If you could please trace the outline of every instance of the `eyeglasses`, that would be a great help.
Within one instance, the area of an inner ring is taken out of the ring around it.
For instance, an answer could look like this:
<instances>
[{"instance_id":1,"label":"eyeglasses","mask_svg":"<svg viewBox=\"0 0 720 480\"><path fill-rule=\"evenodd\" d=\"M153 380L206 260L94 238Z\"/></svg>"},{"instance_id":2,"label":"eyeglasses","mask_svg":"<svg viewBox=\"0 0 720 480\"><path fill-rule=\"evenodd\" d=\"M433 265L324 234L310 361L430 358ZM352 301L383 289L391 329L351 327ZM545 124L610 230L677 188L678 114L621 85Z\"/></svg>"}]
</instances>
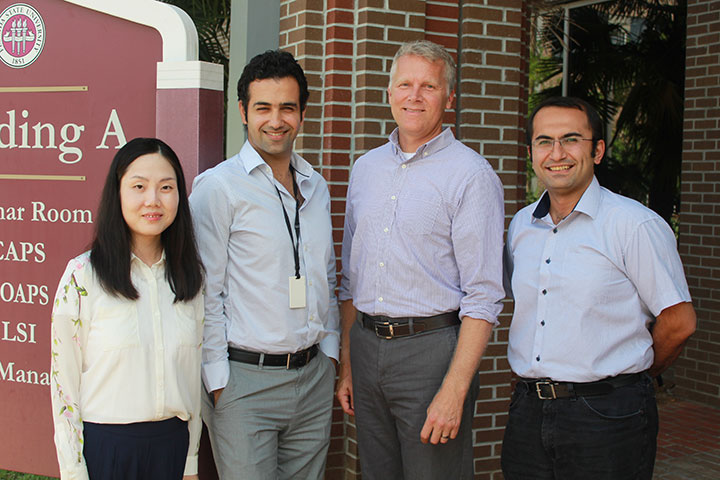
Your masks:
<instances>
[{"instance_id":1,"label":"eyeglasses","mask_svg":"<svg viewBox=\"0 0 720 480\"><path fill-rule=\"evenodd\" d=\"M533 148L539 153L546 153L553 150L555 142L558 142L564 150L567 150L575 148L580 145L580 141L593 141L593 138L582 138L578 136L569 136L558 139L542 138L535 139L532 143Z\"/></svg>"}]
</instances>

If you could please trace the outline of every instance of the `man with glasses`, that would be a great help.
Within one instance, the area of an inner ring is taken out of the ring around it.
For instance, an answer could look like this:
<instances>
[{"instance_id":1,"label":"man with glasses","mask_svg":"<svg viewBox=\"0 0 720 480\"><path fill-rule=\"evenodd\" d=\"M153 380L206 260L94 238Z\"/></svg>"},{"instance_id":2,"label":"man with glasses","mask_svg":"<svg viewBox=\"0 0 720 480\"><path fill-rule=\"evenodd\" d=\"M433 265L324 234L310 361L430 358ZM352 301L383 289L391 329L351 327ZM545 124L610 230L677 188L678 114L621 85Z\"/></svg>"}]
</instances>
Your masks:
<instances>
[{"instance_id":1,"label":"man with glasses","mask_svg":"<svg viewBox=\"0 0 720 480\"><path fill-rule=\"evenodd\" d=\"M587 102L575 98L555 97L542 102L531 115L528 126L528 141L534 172L547 189L540 200L518 212L509 226L505 252L506 286L516 303L510 330L508 356L510 365L518 380L513 393L502 451L502 468L506 479L651 479L655 457L658 422L652 377L658 375L678 357L687 338L694 332L696 320L672 230L663 219L643 205L602 188L594 176L594 164L599 164L605 152L602 120Z\"/></svg>"}]
</instances>

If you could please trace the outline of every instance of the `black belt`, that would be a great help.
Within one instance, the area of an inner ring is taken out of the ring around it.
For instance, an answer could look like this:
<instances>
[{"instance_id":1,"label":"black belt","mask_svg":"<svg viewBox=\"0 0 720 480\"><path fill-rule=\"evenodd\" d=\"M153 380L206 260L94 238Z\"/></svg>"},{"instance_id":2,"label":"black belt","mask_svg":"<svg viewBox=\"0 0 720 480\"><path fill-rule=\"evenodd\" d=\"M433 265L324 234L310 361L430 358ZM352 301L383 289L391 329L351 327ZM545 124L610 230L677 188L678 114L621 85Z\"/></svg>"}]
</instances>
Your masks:
<instances>
[{"instance_id":1,"label":"black belt","mask_svg":"<svg viewBox=\"0 0 720 480\"><path fill-rule=\"evenodd\" d=\"M540 400L548 400L562 398L573 398L587 396L595 396L607 394L618 388L640 381L644 374L644 372L631 374L623 374L613 377L609 377L598 381L582 383L562 382L556 382L549 379L519 379L518 383L526 384L530 392L535 392Z\"/></svg>"},{"instance_id":2,"label":"black belt","mask_svg":"<svg viewBox=\"0 0 720 480\"><path fill-rule=\"evenodd\" d=\"M317 354L319 349L317 343L309 348L294 353L284 354L263 354L230 347L228 347L228 354L229 360L249 364L260 365L262 357L262 366L282 366L288 369L295 369L303 366L310 362Z\"/></svg>"},{"instance_id":3,"label":"black belt","mask_svg":"<svg viewBox=\"0 0 720 480\"><path fill-rule=\"evenodd\" d=\"M379 338L389 339L410 336L420 333L459 324L459 310L428 317L400 317L374 316L363 313L358 317L363 327L374 331Z\"/></svg>"}]
</instances>

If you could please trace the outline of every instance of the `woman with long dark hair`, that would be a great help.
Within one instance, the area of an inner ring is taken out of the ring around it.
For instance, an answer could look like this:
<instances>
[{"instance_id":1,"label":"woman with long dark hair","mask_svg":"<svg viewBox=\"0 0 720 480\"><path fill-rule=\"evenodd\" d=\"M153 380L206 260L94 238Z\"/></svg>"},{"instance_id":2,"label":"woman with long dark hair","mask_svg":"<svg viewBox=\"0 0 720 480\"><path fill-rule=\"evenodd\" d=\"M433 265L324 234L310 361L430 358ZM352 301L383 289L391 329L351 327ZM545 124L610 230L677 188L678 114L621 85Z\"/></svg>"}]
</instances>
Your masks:
<instances>
[{"instance_id":1,"label":"woman with long dark hair","mask_svg":"<svg viewBox=\"0 0 720 480\"><path fill-rule=\"evenodd\" d=\"M198 447L201 428L200 411L200 376L203 302L201 292L203 276L194 236L183 172L178 158L169 146L157 139L137 138L127 143L115 154L104 187L97 216L95 237L90 251L70 260L58 286L52 313L52 378L51 387L56 446L62 479L143 480L173 480L196 477Z\"/></svg>"}]
</instances>

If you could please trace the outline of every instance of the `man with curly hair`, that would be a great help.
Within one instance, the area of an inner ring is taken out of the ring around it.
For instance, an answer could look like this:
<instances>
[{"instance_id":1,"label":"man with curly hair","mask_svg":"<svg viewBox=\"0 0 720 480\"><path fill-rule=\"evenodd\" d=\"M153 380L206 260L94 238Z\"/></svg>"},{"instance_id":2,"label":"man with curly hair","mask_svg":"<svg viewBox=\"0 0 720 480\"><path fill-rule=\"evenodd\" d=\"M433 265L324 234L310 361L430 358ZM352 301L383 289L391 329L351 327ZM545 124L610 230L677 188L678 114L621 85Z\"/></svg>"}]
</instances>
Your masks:
<instances>
[{"instance_id":1,"label":"man with curly hair","mask_svg":"<svg viewBox=\"0 0 720 480\"><path fill-rule=\"evenodd\" d=\"M330 196L325 180L303 159L293 152L293 143L301 127L308 97L307 81L302 69L290 53L270 50L250 60L238 82L239 107L249 138L238 154L197 177L191 199L200 252L206 269L205 318L202 375L205 388L203 416L209 430L215 460L221 479L320 479L323 475L330 434L333 383L339 347L339 320L335 293L336 275L330 216Z\"/></svg>"}]
</instances>

